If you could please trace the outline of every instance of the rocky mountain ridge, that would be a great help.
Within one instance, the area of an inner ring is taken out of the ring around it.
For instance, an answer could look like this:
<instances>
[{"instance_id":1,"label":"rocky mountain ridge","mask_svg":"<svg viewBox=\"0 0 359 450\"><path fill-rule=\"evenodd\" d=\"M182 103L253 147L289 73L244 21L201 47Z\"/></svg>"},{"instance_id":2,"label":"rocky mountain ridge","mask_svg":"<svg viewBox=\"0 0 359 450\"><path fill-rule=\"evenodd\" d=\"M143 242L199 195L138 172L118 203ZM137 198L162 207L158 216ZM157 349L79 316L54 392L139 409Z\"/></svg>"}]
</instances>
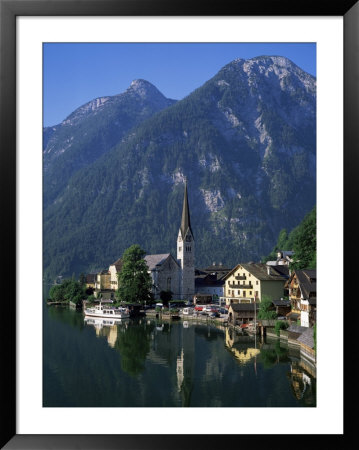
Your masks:
<instances>
[{"instance_id":1,"label":"rocky mountain ridge","mask_svg":"<svg viewBox=\"0 0 359 450\"><path fill-rule=\"evenodd\" d=\"M45 243L44 263L51 274L87 271L100 264L104 266L121 255L124 249L134 243L139 243L149 253L175 252L175 242L178 231L184 179L188 180L189 201L196 243L196 264L203 266L217 259L230 266L240 261L258 260L272 249L281 228L293 229L316 203L316 80L285 57L263 56L249 60L237 59L226 65L212 78L181 101L168 101L169 105L157 111L123 134L116 144L110 146L95 160L78 169L45 209L44 235ZM142 80L134 81L125 93L148 100L147 84ZM109 100L94 103L95 109L104 111ZM61 254L63 263L58 263Z\"/></svg>"}]
</instances>

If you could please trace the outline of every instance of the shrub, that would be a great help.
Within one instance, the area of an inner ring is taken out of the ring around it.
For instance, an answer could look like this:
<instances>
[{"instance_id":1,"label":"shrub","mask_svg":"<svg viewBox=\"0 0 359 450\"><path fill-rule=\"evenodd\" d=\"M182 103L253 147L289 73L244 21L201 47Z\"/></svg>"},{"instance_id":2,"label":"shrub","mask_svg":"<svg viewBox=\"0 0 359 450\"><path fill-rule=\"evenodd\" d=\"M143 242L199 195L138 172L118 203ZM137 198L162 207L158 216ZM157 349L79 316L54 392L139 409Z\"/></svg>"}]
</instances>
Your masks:
<instances>
[{"instance_id":1,"label":"shrub","mask_svg":"<svg viewBox=\"0 0 359 450\"><path fill-rule=\"evenodd\" d=\"M288 328L289 325L288 322L280 320L277 320L275 324L275 332L277 336L280 336L280 330L284 330Z\"/></svg>"}]
</instances>

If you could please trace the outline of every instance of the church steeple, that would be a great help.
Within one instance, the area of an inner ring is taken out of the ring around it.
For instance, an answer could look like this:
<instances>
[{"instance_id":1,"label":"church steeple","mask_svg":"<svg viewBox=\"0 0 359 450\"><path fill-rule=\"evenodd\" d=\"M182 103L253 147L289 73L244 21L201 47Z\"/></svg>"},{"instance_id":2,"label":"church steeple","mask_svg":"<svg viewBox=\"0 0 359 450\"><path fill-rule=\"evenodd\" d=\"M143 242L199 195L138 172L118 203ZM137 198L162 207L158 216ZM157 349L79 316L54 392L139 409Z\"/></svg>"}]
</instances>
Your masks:
<instances>
[{"instance_id":1,"label":"church steeple","mask_svg":"<svg viewBox=\"0 0 359 450\"><path fill-rule=\"evenodd\" d=\"M186 181L185 186L184 196L182 213L181 226L180 228L181 232L182 238L184 238L188 230L189 229L193 237L193 232L191 228L190 217L190 215L188 203L187 182Z\"/></svg>"},{"instance_id":2,"label":"church steeple","mask_svg":"<svg viewBox=\"0 0 359 450\"><path fill-rule=\"evenodd\" d=\"M188 200L187 183L186 181L185 186L183 205L181 223L178 234L177 241L177 259L180 265L181 270L180 273L180 299L191 299L195 292L195 285L194 281L195 275L194 263L195 255L195 243L191 226Z\"/></svg>"}]
</instances>

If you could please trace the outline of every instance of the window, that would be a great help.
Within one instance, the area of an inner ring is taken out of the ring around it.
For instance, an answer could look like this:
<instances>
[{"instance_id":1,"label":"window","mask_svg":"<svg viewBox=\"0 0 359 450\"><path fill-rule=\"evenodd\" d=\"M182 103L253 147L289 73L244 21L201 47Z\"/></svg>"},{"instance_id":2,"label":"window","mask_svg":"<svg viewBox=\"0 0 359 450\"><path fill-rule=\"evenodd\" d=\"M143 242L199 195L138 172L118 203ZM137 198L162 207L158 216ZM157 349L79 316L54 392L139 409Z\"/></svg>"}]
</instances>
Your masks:
<instances>
[{"instance_id":1,"label":"window","mask_svg":"<svg viewBox=\"0 0 359 450\"><path fill-rule=\"evenodd\" d=\"M179 247L179 251L182 251L182 247Z\"/></svg>"},{"instance_id":2,"label":"window","mask_svg":"<svg viewBox=\"0 0 359 450\"><path fill-rule=\"evenodd\" d=\"M256 282L256 285L258 285L258 279Z\"/></svg>"},{"instance_id":3,"label":"window","mask_svg":"<svg viewBox=\"0 0 359 450\"><path fill-rule=\"evenodd\" d=\"M249 291L249 295L251 296L252 295L252 291Z\"/></svg>"},{"instance_id":4,"label":"window","mask_svg":"<svg viewBox=\"0 0 359 450\"><path fill-rule=\"evenodd\" d=\"M169 276L167 279L167 291L170 291L171 289L171 279Z\"/></svg>"}]
</instances>

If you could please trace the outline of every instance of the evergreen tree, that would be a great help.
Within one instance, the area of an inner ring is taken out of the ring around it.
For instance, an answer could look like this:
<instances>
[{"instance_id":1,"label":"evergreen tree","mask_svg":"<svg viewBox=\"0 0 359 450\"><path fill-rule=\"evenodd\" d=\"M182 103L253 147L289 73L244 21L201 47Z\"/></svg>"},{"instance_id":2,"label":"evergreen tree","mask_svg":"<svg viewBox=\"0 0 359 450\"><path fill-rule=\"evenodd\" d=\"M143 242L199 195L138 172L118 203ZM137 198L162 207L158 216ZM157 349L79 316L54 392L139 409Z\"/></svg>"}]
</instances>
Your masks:
<instances>
[{"instance_id":1,"label":"evergreen tree","mask_svg":"<svg viewBox=\"0 0 359 450\"><path fill-rule=\"evenodd\" d=\"M297 231L294 241L293 249L294 251L294 259L292 264L291 262L291 268L296 269L316 269L316 208L314 208L310 213L306 215Z\"/></svg>"},{"instance_id":2,"label":"evergreen tree","mask_svg":"<svg viewBox=\"0 0 359 450\"><path fill-rule=\"evenodd\" d=\"M132 303L143 303L151 299L151 293L152 281L150 276L148 273L148 268L144 258L145 252L139 245L135 244L125 250L123 257L123 265L121 270L118 275L119 288L115 296L121 301Z\"/></svg>"}]
</instances>

